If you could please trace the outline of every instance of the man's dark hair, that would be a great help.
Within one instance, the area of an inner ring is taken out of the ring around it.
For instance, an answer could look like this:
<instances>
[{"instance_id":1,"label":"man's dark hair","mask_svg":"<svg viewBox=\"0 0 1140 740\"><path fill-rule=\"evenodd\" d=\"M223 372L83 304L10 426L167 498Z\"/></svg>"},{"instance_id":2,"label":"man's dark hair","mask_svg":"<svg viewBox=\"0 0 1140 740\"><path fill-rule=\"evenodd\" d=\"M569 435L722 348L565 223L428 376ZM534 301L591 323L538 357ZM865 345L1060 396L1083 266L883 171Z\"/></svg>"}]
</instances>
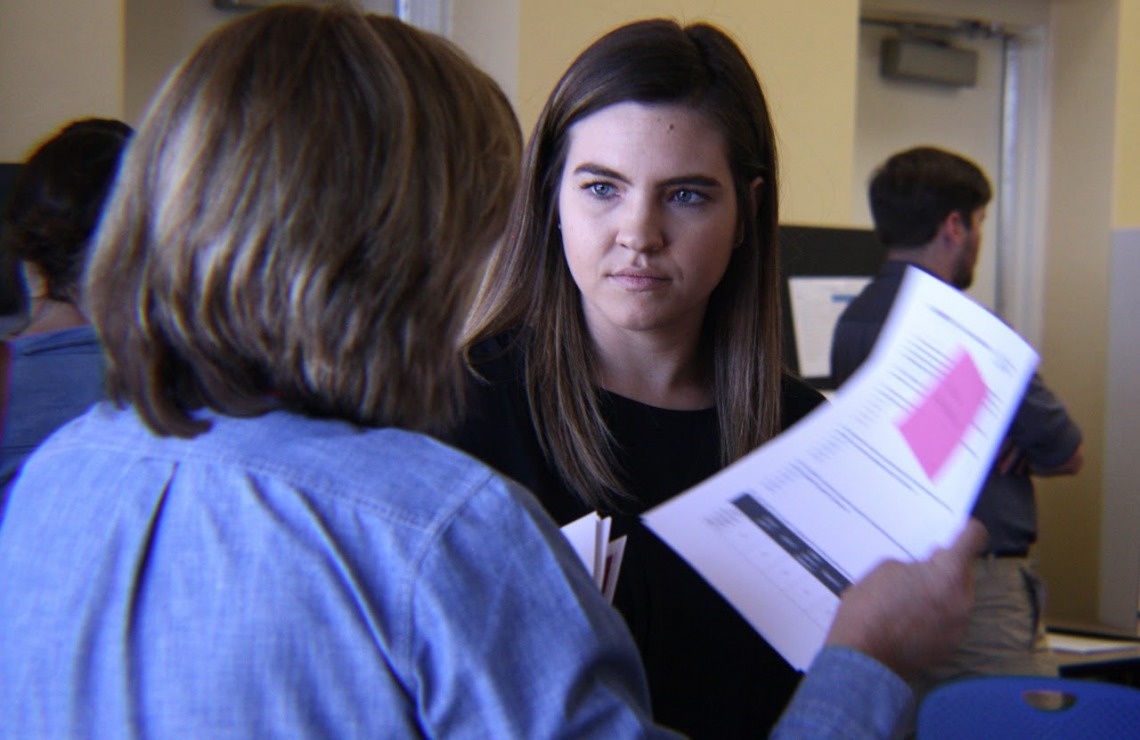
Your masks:
<instances>
[{"instance_id":1,"label":"man's dark hair","mask_svg":"<svg viewBox=\"0 0 1140 740\"><path fill-rule=\"evenodd\" d=\"M873 173L869 187L869 202L878 239L888 248L921 246L931 241L946 217L955 212L960 213L967 226L974 211L985 206L992 198L992 189L986 176L976 164L957 154L934 147L917 147L893 155Z\"/></svg>"}]
</instances>

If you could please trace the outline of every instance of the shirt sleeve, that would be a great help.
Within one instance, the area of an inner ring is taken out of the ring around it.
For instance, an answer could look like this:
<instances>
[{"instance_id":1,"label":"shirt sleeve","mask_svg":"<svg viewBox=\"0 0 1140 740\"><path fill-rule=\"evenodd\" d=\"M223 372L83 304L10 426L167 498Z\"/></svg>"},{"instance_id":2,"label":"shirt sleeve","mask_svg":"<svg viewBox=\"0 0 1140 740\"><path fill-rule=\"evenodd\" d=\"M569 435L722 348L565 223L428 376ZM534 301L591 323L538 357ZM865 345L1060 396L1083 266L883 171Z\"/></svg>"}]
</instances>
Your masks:
<instances>
[{"instance_id":1,"label":"shirt sleeve","mask_svg":"<svg viewBox=\"0 0 1140 740\"><path fill-rule=\"evenodd\" d=\"M608 605L562 535L529 494L493 477L444 528L418 571L412 608L412 653L408 662L415 674L411 691L427 736L455 738L498 737L599 738L672 737L653 726L646 681L637 650L621 617Z\"/></svg>"},{"instance_id":2,"label":"shirt sleeve","mask_svg":"<svg viewBox=\"0 0 1140 740\"><path fill-rule=\"evenodd\" d=\"M1034 373L1027 387L1026 392L1011 424L1008 437L1026 456L1032 465L1044 468L1055 467L1067 461L1074 453L1082 442L1082 434L1078 426L1069 416L1064 405L1049 389L1038 374Z\"/></svg>"},{"instance_id":3,"label":"shirt sleeve","mask_svg":"<svg viewBox=\"0 0 1140 740\"><path fill-rule=\"evenodd\" d=\"M775 740L791 740L826 737L859 740L890 737L897 723L912 700L912 692L903 680L877 661L851 648L833 646L824 648L816 658L771 736Z\"/></svg>"}]
</instances>

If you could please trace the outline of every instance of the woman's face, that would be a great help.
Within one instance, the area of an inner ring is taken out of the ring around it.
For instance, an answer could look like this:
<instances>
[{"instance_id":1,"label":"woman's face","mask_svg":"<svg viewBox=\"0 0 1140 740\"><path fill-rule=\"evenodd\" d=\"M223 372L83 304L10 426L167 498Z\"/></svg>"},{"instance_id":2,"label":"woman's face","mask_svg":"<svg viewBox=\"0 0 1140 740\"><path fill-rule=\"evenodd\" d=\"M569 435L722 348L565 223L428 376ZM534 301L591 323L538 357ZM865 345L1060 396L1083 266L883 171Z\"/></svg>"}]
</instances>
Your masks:
<instances>
[{"instance_id":1,"label":"woman's face","mask_svg":"<svg viewBox=\"0 0 1140 740\"><path fill-rule=\"evenodd\" d=\"M734 188L723 134L702 114L682 105L625 103L609 106L575 123L569 130L569 146L558 194L560 225L566 261L580 291L585 317L593 336L650 332L665 338L674 336L697 340L709 297L723 275L741 233Z\"/></svg>"}]
</instances>

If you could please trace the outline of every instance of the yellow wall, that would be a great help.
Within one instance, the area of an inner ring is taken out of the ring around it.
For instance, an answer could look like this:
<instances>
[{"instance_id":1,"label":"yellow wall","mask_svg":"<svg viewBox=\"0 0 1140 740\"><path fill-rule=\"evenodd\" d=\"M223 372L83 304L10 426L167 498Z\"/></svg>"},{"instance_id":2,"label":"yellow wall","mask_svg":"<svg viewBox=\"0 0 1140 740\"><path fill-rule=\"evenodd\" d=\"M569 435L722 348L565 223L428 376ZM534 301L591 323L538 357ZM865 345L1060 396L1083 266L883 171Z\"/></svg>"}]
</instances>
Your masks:
<instances>
[{"instance_id":1,"label":"yellow wall","mask_svg":"<svg viewBox=\"0 0 1140 740\"><path fill-rule=\"evenodd\" d=\"M0 0L0 161L21 161L34 145L70 119L89 116L121 117L123 108L123 21L122 0L55 0L40 2L25 0Z\"/></svg>"},{"instance_id":2,"label":"yellow wall","mask_svg":"<svg viewBox=\"0 0 1140 740\"><path fill-rule=\"evenodd\" d=\"M1117 108L1115 143L1114 202L1113 223L1116 228L1140 228L1140 45L1134 41L1140 37L1140 0L1120 0L1120 16L1118 28L1119 52L1117 63Z\"/></svg>"},{"instance_id":3,"label":"yellow wall","mask_svg":"<svg viewBox=\"0 0 1140 740\"><path fill-rule=\"evenodd\" d=\"M782 219L793 223L848 224L853 203L849 185L853 179L858 0L798 0L794 2L639 0L618 3L589 0L574 3L520 0L520 34L517 108L525 131L529 131L555 82L576 55L601 34L622 23L646 17L672 17L682 22L709 21L725 29L739 42L759 74L773 112L781 153Z\"/></svg>"}]
</instances>

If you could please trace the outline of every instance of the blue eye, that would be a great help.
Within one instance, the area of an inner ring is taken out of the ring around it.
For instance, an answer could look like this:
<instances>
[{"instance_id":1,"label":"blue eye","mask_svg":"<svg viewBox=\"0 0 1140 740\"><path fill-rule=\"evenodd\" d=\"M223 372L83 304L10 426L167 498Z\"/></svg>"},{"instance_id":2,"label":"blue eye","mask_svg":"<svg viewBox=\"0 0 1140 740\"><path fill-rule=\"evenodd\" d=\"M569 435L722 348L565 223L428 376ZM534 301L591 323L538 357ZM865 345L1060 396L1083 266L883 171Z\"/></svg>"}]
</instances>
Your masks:
<instances>
[{"instance_id":1,"label":"blue eye","mask_svg":"<svg viewBox=\"0 0 1140 740\"><path fill-rule=\"evenodd\" d=\"M603 198L607 198L612 196L615 194L616 190L612 184L604 182L596 182L587 184L585 187L591 194Z\"/></svg>"},{"instance_id":2,"label":"blue eye","mask_svg":"<svg viewBox=\"0 0 1140 740\"><path fill-rule=\"evenodd\" d=\"M694 205L702 203L708 199L706 195L696 190L682 188L673 193L671 199L676 202L682 205Z\"/></svg>"}]
</instances>

